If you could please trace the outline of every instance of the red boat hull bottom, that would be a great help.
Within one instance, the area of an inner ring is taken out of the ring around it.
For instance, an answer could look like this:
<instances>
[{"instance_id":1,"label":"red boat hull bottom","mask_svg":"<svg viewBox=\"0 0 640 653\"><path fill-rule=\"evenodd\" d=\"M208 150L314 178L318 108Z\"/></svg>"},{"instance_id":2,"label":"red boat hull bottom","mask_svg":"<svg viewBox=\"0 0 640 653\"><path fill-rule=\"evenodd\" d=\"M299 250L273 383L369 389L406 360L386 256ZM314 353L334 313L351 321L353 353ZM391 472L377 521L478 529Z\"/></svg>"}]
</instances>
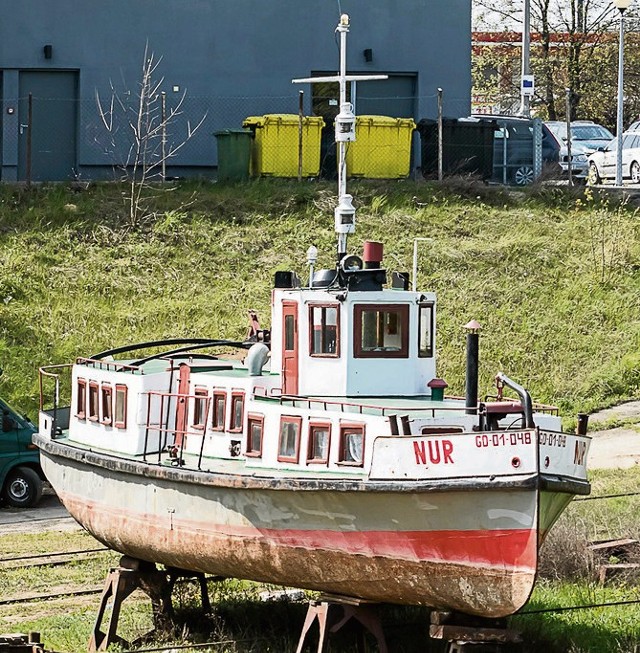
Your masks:
<instances>
[{"instance_id":1,"label":"red boat hull bottom","mask_svg":"<svg viewBox=\"0 0 640 653\"><path fill-rule=\"evenodd\" d=\"M111 507L61 492L61 499L71 514L90 532L107 546L132 557L214 575L247 579L357 597L379 602L427 606L489 617L502 617L513 613L527 601L534 583L537 554L537 533L530 529L490 531L356 532L254 529L214 525L204 521L182 521L169 514L162 518Z\"/></svg>"}]
</instances>

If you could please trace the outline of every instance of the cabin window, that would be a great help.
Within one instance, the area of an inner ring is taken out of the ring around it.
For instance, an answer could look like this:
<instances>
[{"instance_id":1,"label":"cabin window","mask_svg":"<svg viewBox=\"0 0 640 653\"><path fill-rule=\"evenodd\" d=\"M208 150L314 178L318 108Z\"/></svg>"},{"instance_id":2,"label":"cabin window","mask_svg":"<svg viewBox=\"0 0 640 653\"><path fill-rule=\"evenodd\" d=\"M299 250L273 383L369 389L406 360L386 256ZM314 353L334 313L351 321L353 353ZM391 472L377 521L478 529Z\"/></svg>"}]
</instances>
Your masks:
<instances>
[{"instance_id":1,"label":"cabin window","mask_svg":"<svg viewBox=\"0 0 640 653\"><path fill-rule=\"evenodd\" d=\"M281 419L280 428L278 454L278 460L297 463L299 456L299 448L302 418L300 417L291 417L283 416Z\"/></svg>"},{"instance_id":2,"label":"cabin window","mask_svg":"<svg viewBox=\"0 0 640 653\"><path fill-rule=\"evenodd\" d=\"M98 383L94 382L89 382L89 387L88 418L92 421L99 421L99 387Z\"/></svg>"},{"instance_id":3,"label":"cabin window","mask_svg":"<svg viewBox=\"0 0 640 653\"><path fill-rule=\"evenodd\" d=\"M247 456L257 457L261 457L262 453L262 446L264 426L264 418L262 415L249 413L248 418Z\"/></svg>"},{"instance_id":4,"label":"cabin window","mask_svg":"<svg viewBox=\"0 0 640 653\"><path fill-rule=\"evenodd\" d=\"M77 382L76 414L79 419L86 419L86 381L83 379L78 379Z\"/></svg>"},{"instance_id":5,"label":"cabin window","mask_svg":"<svg viewBox=\"0 0 640 653\"><path fill-rule=\"evenodd\" d=\"M408 358L409 328L409 305L404 305L355 305L354 310L355 327L354 332L354 357L359 358Z\"/></svg>"},{"instance_id":6,"label":"cabin window","mask_svg":"<svg viewBox=\"0 0 640 653\"><path fill-rule=\"evenodd\" d=\"M433 347L433 327L434 305L431 303L419 305L419 357L424 358L430 358L434 356Z\"/></svg>"},{"instance_id":7,"label":"cabin window","mask_svg":"<svg viewBox=\"0 0 640 653\"><path fill-rule=\"evenodd\" d=\"M111 425L113 417L112 412L112 387L104 383L101 387L101 394L102 416L101 423L107 425Z\"/></svg>"},{"instance_id":8,"label":"cabin window","mask_svg":"<svg viewBox=\"0 0 640 653\"><path fill-rule=\"evenodd\" d=\"M309 308L310 338L310 352L312 356L322 356L339 357L339 306L331 305L322 305L312 304Z\"/></svg>"},{"instance_id":9,"label":"cabin window","mask_svg":"<svg viewBox=\"0 0 640 653\"><path fill-rule=\"evenodd\" d=\"M241 432L243 427L244 397L244 393L234 392L233 391L231 401L231 417L230 432Z\"/></svg>"},{"instance_id":10,"label":"cabin window","mask_svg":"<svg viewBox=\"0 0 640 653\"><path fill-rule=\"evenodd\" d=\"M328 464L331 427L330 423L315 423L311 422L309 426L308 462L313 463Z\"/></svg>"},{"instance_id":11,"label":"cabin window","mask_svg":"<svg viewBox=\"0 0 640 653\"><path fill-rule=\"evenodd\" d=\"M340 432L340 453L339 462L345 465L362 466L364 458L364 425L341 425Z\"/></svg>"},{"instance_id":12,"label":"cabin window","mask_svg":"<svg viewBox=\"0 0 640 653\"><path fill-rule=\"evenodd\" d=\"M226 392L220 391L214 391L213 396L213 407L212 430L217 431L224 431L225 425Z\"/></svg>"},{"instance_id":13,"label":"cabin window","mask_svg":"<svg viewBox=\"0 0 640 653\"><path fill-rule=\"evenodd\" d=\"M115 408L114 413L115 427L123 429L126 428L127 404L127 386L119 384L115 386Z\"/></svg>"},{"instance_id":14,"label":"cabin window","mask_svg":"<svg viewBox=\"0 0 640 653\"><path fill-rule=\"evenodd\" d=\"M195 396L193 400L194 404L193 415L193 428L199 430L204 430L205 428L208 415L208 391L206 388L196 387L194 391Z\"/></svg>"}]
</instances>

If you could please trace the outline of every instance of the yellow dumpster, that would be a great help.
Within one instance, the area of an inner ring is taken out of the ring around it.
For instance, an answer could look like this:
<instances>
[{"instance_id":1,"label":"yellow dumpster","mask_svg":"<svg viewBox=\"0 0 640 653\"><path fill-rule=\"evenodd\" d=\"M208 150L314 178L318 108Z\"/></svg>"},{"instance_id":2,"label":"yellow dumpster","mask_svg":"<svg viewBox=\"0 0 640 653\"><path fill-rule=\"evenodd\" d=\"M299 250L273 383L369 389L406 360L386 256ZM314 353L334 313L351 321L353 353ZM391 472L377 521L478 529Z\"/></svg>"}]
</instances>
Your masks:
<instances>
[{"instance_id":1,"label":"yellow dumpster","mask_svg":"<svg viewBox=\"0 0 640 653\"><path fill-rule=\"evenodd\" d=\"M356 117L356 142L349 143L346 148L346 159L349 176L372 178L400 178L407 177L410 171L411 149L412 134L417 124L410 118L396 118L385 116L364 115Z\"/></svg>"},{"instance_id":2,"label":"yellow dumpster","mask_svg":"<svg viewBox=\"0 0 640 653\"><path fill-rule=\"evenodd\" d=\"M255 135L252 146L251 171L253 176L297 177L299 168L299 116L295 114L268 114L263 116L251 116L244 120L243 127L252 129ZM302 117L302 176L307 177L318 176L320 169L321 132L324 124L322 117Z\"/></svg>"}]
</instances>

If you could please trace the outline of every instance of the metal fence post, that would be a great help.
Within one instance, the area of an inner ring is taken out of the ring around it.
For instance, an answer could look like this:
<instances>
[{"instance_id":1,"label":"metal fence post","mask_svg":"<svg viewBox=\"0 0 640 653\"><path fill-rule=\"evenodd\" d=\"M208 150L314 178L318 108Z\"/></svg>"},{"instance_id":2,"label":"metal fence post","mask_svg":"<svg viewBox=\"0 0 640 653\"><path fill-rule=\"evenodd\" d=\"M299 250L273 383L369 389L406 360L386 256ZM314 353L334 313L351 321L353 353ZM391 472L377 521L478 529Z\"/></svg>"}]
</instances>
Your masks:
<instances>
[{"instance_id":1,"label":"metal fence post","mask_svg":"<svg viewBox=\"0 0 640 653\"><path fill-rule=\"evenodd\" d=\"M299 108L298 115L299 113L298 138L298 181L302 181L303 161L303 129L304 107L304 91L300 90L299 93Z\"/></svg>"},{"instance_id":2,"label":"metal fence post","mask_svg":"<svg viewBox=\"0 0 640 653\"><path fill-rule=\"evenodd\" d=\"M443 180L443 88L437 88L438 96L438 182Z\"/></svg>"},{"instance_id":3,"label":"metal fence post","mask_svg":"<svg viewBox=\"0 0 640 653\"><path fill-rule=\"evenodd\" d=\"M31 185L32 177L32 138L33 116L33 94L29 92L28 97L27 141L26 146L26 183L28 187Z\"/></svg>"},{"instance_id":4,"label":"metal fence post","mask_svg":"<svg viewBox=\"0 0 640 653\"><path fill-rule=\"evenodd\" d=\"M573 186L572 167L572 157L571 134L571 88L565 88L566 100L566 121L567 143L567 152L568 174L568 180L569 186Z\"/></svg>"}]
</instances>

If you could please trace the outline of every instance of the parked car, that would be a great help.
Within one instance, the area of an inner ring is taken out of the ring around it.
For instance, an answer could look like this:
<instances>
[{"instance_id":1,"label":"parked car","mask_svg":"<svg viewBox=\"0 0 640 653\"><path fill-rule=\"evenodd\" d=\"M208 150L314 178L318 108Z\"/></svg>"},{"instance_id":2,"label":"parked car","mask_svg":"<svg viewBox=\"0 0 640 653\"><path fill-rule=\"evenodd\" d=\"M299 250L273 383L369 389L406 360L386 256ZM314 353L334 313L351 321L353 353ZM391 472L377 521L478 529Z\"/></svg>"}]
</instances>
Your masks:
<instances>
[{"instance_id":1,"label":"parked car","mask_svg":"<svg viewBox=\"0 0 640 653\"><path fill-rule=\"evenodd\" d=\"M493 161L493 180L502 183L512 183L521 186L531 184L534 180L533 119L516 116L473 114L470 119L492 121L497 125L494 134ZM559 162L560 142L548 128L542 122L542 159L543 165L555 171L560 172Z\"/></svg>"},{"instance_id":2,"label":"parked car","mask_svg":"<svg viewBox=\"0 0 640 653\"><path fill-rule=\"evenodd\" d=\"M606 146L600 148L588 157L589 164L588 183L597 184L606 179L615 179L617 162L617 138L613 138ZM630 179L635 184L640 184L640 124L638 129L624 132L622 138L622 179Z\"/></svg>"},{"instance_id":3,"label":"parked car","mask_svg":"<svg viewBox=\"0 0 640 653\"><path fill-rule=\"evenodd\" d=\"M613 138L613 134L606 128L592 121L581 120L570 122L571 142L571 159L572 175L578 178L586 179L589 168L588 156L599 148L605 146ZM545 124L554 135L562 143L559 155L559 162L563 173L568 173L567 123L563 121L546 121Z\"/></svg>"},{"instance_id":4,"label":"parked car","mask_svg":"<svg viewBox=\"0 0 640 653\"><path fill-rule=\"evenodd\" d=\"M1 422L0 427L0 497L9 505L15 507L33 507L42 496L44 475L40 465L39 451L32 441L32 435L38 430L26 417L22 416L7 404L4 400L0 399Z\"/></svg>"}]
</instances>

